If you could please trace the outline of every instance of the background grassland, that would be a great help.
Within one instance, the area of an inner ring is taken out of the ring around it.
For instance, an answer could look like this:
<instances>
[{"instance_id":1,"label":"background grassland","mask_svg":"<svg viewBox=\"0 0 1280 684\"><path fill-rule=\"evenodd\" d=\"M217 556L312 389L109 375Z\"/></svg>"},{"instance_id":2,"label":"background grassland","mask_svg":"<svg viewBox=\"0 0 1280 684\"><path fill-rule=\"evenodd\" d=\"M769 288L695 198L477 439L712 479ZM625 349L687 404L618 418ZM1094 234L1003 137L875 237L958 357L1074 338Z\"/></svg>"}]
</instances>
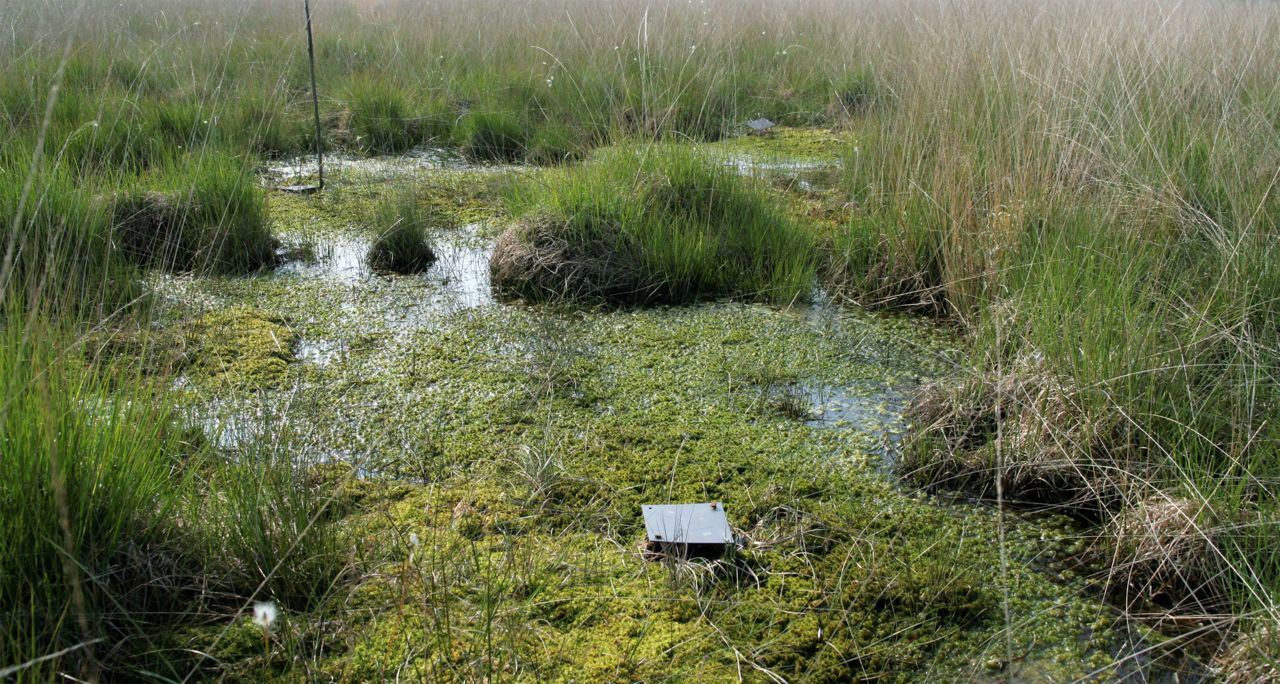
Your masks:
<instances>
[{"instance_id":1,"label":"background grassland","mask_svg":"<svg viewBox=\"0 0 1280 684\"><path fill-rule=\"evenodd\" d=\"M1280 371L1280 8L1251 2L925 2L633 2L447 0L435 3L317 3L317 63L325 144L353 154L398 153L426 144L456 147L473 159L560 164L611 142L718 140L758 115L793 126L833 126L848 136L838 188L826 199L838 220L778 247L805 277L811 267L829 292L867 307L907 309L947 319L965 332L970 355L963 371L921 393L904 473L918 481L1071 510L1097 524L1109 588L1136 613L1156 608L1199 620L1192 634L1237 627L1249 645L1274 643L1280 564L1276 546ZM191 475L146 377L105 377L77 351L87 329L116 324L138 298L140 267L243 273L270 264L274 247L253 170L257 162L310 149L310 107L300 12L293 2L9 2L0 14L0 213L3 350L4 506L3 539L12 539L0 609L30 620L6 632L5 662L33 657L88 639L75 616L104 616L92 634L123 634L140 604L116 586L138 572L134 550L176 549L174 565L210 563L224 605L240 605L302 539L318 541L291 572L297 587L272 586L272 594L305 607L343 571L332 536L301 534L327 500L285 469L246 475L253 463L280 464L273 450L204 479ZM587 197L632 211L629 180L586 167L567 170L562 186L526 199L575 219ZM118 207L133 198L180 229L159 249L128 250ZM712 292L794 291L803 278L787 276L783 288L744 267L726 276L714 252L670 271L718 273ZM280 501L265 519L236 501ZM56 478L47 459L53 435L66 472ZM108 582L74 597L78 573ZM160 512L205 504L200 515L160 516ZM250 565L218 567L219 557ZM686 287L672 276L657 286ZM48 604L17 603L32 594Z\"/></svg>"}]
</instances>

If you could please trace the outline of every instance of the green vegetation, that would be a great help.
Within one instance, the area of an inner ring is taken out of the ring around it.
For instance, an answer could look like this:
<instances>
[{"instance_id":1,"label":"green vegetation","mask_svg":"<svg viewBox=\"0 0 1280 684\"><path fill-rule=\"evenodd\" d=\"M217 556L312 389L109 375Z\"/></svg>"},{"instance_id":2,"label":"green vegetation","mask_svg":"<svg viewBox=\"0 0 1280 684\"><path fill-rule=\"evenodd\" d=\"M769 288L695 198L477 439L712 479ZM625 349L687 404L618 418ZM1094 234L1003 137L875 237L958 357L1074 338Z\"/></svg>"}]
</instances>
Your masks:
<instances>
[{"instance_id":1,"label":"green vegetation","mask_svg":"<svg viewBox=\"0 0 1280 684\"><path fill-rule=\"evenodd\" d=\"M173 629L200 623L210 614L239 610L242 598L257 596L302 609L320 602L344 567L336 542L335 515L323 515L334 495L332 485L296 486L294 468L286 461L288 433L272 425L261 433L261 446L237 449L230 465L215 457L203 431L184 426L179 407L138 374L96 364L82 365L78 341L36 319L6 318L0 350L0 433L6 454L0 465L0 551L0 660L6 667L35 660L19 672L23 679L42 680L67 671L124 679L148 676L182 677L194 664L171 640ZM66 649L61 659L41 661L41 657Z\"/></svg>"},{"instance_id":2,"label":"green vegetation","mask_svg":"<svg viewBox=\"0 0 1280 684\"><path fill-rule=\"evenodd\" d=\"M532 139L525 157L527 161L537 164L552 165L575 161L581 158L593 141L582 139L573 129L566 125L555 125L550 123L538 130Z\"/></svg>"},{"instance_id":3,"label":"green vegetation","mask_svg":"<svg viewBox=\"0 0 1280 684\"><path fill-rule=\"evenodd\" d=\"M0 173L0 237L3 241L0 269L0 286L6 308L81 310L87 315L111 310L128 302L139 290L130 283L135 271L112 245L110 220L95 197L65 172L36 170L31 173L32 161L30 155L18 153L0 154L4 166Z\"/></svg>"},{"instance_id":4,"label":"green vegetation","mask_svg":"<svg viewBox=\"0 0 1280 684\"><path fill-rule=\"evenodd\" d=\"M413 193L407 192L393 197L379 205L376 220L380 227L366 258L371 270L382 273L419 273L425 271L437 258L430 244L435 218Z\"/></svg>"},{"instance_id":5,"label":"green vegetation","mask_svg":"<svg viewBox=\"0 0 1280 684\"><path fill-rule=\"evenodd\" d=\"M498 1L450 2L429 9L404 2L366 11L342 3L315 7L317 65L326 142L357 152L394 153L428 141L453 139L483 159L529 158L544 163L621 134L715 140L737 131L743 121L760 115L790 125L810 125L863 114L860 104L874 81L865 58L874 49L845 42L842 26L813 15L782 16L776 7L755 14L715 10L707 5L647 16L642 7L615 6L566 22L564 8L548 2L516 12ZM296 13L265 5L234 11L225 6L190 6L177 15L149 11L119 12L91 6L76 18L96 30L77 33L47 140L48 151L78 169L146 168L173 150L215 145L276 156L309 152L311 118L305 42ZM30 7L10 19L19 41L3 48L13 64L0 79L0 125L23 138L39 128L62 46L49 27L66 18L64 8ZM168 48L176 20L187 37L181 50Z\"/></svg>"},{"instance_id":6,"label":"green vegetation","mask_svg":"<svg viewBox=\"0 0 1280 684\"><path fill-rule=\"evenodd\" d=\"M428 141L440 133L447 133L448 129L436 121L412 112L401 88L392 83L375 79L352 82L347 94L350 109L349 122L355 148L368 153L383 154L403 152Z\"/></svg>"},{"instance_id":7,"label":"green vegetation","mask_svg":"<svg viewBox=\"0 0 1280 684\"><path fill-rule=\"evenodd\" d=\"M4 510L0 530L3 558L0 562L0 614L5 616L0 659L11 665L82 641L92 641L128 629L130 622L168 599L164 586L151 586L150 566L167 564L170 555L154 519L170 514L182 480L170 474L185 448L181 431L173 429L166 406L153 404L150 397L107 394L102 380L66 361L37 321L31 324L25 340L21 327L5 325L0 364L4 408L0 420L5 449L0 480L0 497ZM96 650L92 643L71 657L79 662ZM141 549L152 553L152 558L129 558Z\"/></svg>"},{"instance_id":8,"label":"green vegetation","mask_svg":"<svg viewBox=\"0 0 1280 684\"><path fill-rule=\"evenodd\" d=\"M266 190L295 172L267 161L312 152L309 80L300 15L282 4L15 2L0 26L0 546L0 672L24 680L242 679L637 680L1062 679L1144 677L1178 652L1239 682L1274 675L1277 633L1280 412L1280 9L1266 4L1214 2L999 6L989 0L857 6L827 0L672 3L466 0L320 3L316 17L322 136L334 158L325 192L301 197ZM723 499L744 547L714 562L643 559L637 506L644 501ZM449 256L429 278L353 278L362 261L378 271L421 272L438 254ZM264 634L245 612L258 599L274 600L284 617ZM813 396L833 387L849 407L831 424ZM315 257L275 269L281 239ZM742 136L744 122L763 115L782 125L763 136ZM494 292L531 306L493 305L481 265L489 257ZM921 318L956 337L923 334Z\"/></svg>"},{"instance_id":9,"label":"green vegetation","mask_svg":"<svg viewBox=\"0 0 1280 684\"><path fill-rule=\"evenodd\" d=\"M809 234L759 188L715 159L679 148L662 146L613 149L534 186L517 186L510 202L518 223L500 238L490 267L495 288L506 294L536 300L564 298L620 304L683 303L724 295L786 303L806 301L813 286L815 246Z\"/></svg>"},{"instance_id":10,"label":"green vegetation","mask_svg":"<svg viewBox=\"0 0 1280 684\"><path fill-rule=\"evenodd\" d=\"M916 372L935 372L934 364L898 346L903 337L931 350L945 343L911 323L852 317L831 325L810 323L792 313L741 305L558 314L501 307L427 319L440 325L402 336L380 310L361 309L356 321L325 313L349 311L364 295L336 283L308 293L307 283L233 280L208 285L224 301L255 300L321 317L302 334L321 339L342 335L345 325L361 332L344 356L319 367L295 363L289 371L317 388L292 400L292 421L312 427L297 448L349 455L366 472L402 477L351 483L342 504L364 511L361 548L376 568L353 588L349 602L360 609L336 625L298 615L299 640L326 644L328 655L298 675L359 681L382 678L405 666L417 677L459 681L477 677L525 679L730 676L738 665L767 667L797 679L842 679L856 676L961 678L999 654L989 641L1001 631L1000 595L986 569L997 563L991 512L956 510L924 500L861 468L877 438L861 422L847 430L822 430L774 410L764 385L802 379L849 388L850 401L876 402L877 385L910 382ZM1078 674L1087 657L1090 667L1109 668L1109 611L1019 564L1014 611L1035 628L1018 647L1032 650L1016 667ZM723 500L746 546L729 560L710 563L650 563L635 548L641 536L638 507L647 500ZM1012 534L1019 559L1071 545L1070 531L1056 524L1018 526ZM246 677L260 663L250 645L233 661ZM232 416L261 404L249 399L218 407ZM844 354L855 340L865 362L850 363ZM1097 621L1097 637L1083 644L1075 636ZM422 281L413 300L429 299L434 287Z\"/></svg>"},{"instance_id":11,"label":"green vegetation","mask_svg":"<svg viewBox=\"0 0 1280 684\"><path fill-rule=\"evenodd\" d=\"M1113 528L1130 530L1111 553L1113 579L1134 606L1149 601L1193 615L1266 609L1280 581L1270 535L1280 510L1269 482L1275 479L1280 427L1271 417L1280 404L1278 303L1280 299L1280 194L1275 193L1280 89L1242 65L1247 93L1204 81L1192 69L1160 68L1155 78L1139 79L1132 69L1151 60L1126 43L1111 47L1110 67L1092 70L1084 87L1059 70L1058 55L1028 46L1016 64L993 58L994 73L957 73L948 82L925 70L904 82L914 90L940 83L927 100L907 98L865 128L857 151L846 156L844 185L855 208L845 231L836 237L829 279L848 296L867 305L929 311L961 321L972 339L968 371L928 389L917 406L918 435L903 471L925 485L957 486L990 497L1000 477L1006 498L1075 509L1090 518L1121 516ZM1089 107L1054 95L1077 86L1103 97L1125 92L1124 103L1108 99ZM1182 520L1133 522L1133 514L1183 510ZM1213 111L1168 99L1168 93L1193 90ZM1217 55L1218 46L1209 40L1197 42L1191 52Z\"/></svg>"},{"instance_id":12,"label":"green vegetation","mask_svg":"<svg viewBox=\"0 0 1280 684\"><path fill-rule=\"evenodd\" d=\"M267 224L262 194L250 170L241 162L219 155L200 155L175 161L162 172L145 174L111 200L114 234L124 255L140 264L175 271L225 272L237 273L255 270L275 263L275 245Z\"/></svg>"},{"instance_id":13,"label":"green vegetation","mask_svg":"<svg viewBox=\"0 0 1280 684\"><path fill-rule=\"evenodd\" d=\"M484 161L516 161L524 154L526 147L526 132L516 120L505 114L478 112L467 116L462 126L461 135L464 142L463 149L468 156L474 159Z\"/></svg>"},{"instance_id":14,"label":"green vegetation","mask_svg":"<svg viewBox=\"0 0 1280 684\"><path fill-rule=\"evenodd\" d=\"M247 307L233 307L211 312L173 326L167 339L160 340L164 352L173 353L178 361L172 369L185 371L195 379L235 387L260 387L280 380L293 356L292 350L298 336L280 319Z\"/></svg>"},{"instance_id":15,"label":"green vegetation","mask_svg":"<svg viewBox=\"0 0 1280 684\"><path fill-rule=\"evenodd\" d=\"M856 143L849 132L816 128L798 128L786 126L778 126L761 135L743 135L722 140L704 147L710 150L734 158L745 158L768 164L790 165L823 162L834 163L849 153Z\"/></svg>"}]
</instances>

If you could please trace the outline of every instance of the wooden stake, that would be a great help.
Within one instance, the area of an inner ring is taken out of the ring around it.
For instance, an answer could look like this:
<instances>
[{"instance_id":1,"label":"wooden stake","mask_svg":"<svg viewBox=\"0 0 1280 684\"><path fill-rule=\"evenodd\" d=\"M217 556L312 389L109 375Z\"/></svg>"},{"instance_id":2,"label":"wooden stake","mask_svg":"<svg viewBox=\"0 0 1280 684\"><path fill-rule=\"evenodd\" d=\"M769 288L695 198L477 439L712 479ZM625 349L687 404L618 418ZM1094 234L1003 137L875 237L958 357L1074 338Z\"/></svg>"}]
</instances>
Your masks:
<instances>
[{"instance_id":1,"label":"wooden stake","mask_svg":"<svg viewBox=\"0 0 1280 684\"><path fill-rule=\"evenodd\" d=\"M323 145L322 140L315 72L315 62L310 5L310 0L304 0L304 9L306 20L307 41L310 77L313 105L314 127L314 140L317 159L319 180L317 190L323 190L324 185Z\"/></svg>"}]
</instances>

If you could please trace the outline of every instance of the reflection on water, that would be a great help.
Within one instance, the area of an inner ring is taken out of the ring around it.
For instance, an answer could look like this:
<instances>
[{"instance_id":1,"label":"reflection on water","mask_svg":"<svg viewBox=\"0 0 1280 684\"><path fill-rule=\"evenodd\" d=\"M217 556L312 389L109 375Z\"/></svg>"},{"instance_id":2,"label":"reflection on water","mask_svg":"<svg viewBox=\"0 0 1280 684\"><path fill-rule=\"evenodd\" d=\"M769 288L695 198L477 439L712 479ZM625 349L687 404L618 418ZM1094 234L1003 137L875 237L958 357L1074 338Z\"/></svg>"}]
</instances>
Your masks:
<instances>
[{"instance_id":1,"label":"reflection on water","mask_svg":"<svg viewBox=\"0 0 1280 684\"><path fill-rule=\"evenodd\" d=\"M494 303L490 284L489 261L493 248L492 242L477 238L478 224L463 227L463 233L451 240L438 241L435 247L437 260L427 273L428 279L439 286L441 294L435 298L434 305L442 309L453 311L489 305Z\"/></svg>"},{"instance_id":2,"label":"reflection on water","mask_svg":"<svg viewBox=\"0 0 1280 684\"><path fill-rule=\"evenodd\" d=\"M479 237L480 226L474 223L435 240L434 245L437 259L425 273L406 275L376 275L365 263L371 240L366 237L344 235L327 238L310 251L307 257L289 261L277 268L273 277L298 278L336 283L344 287L326 289L326 295L337 299L333 304L349 319L382 324L384 330L403 332L437 327L442 316L469 309L493 305L495 301L491 293L488 262L493 248L492 241ZM336 339L303 338L296 347L296 356L301 360L323 366L340 358L345 350L344 344ZM363 332L378 333L376 326Z\"/></svg>"},{"instance_id":3,"label":"reflection on water","mask_svg":"<svg viewBox=\"0 0 1280 684\"><path fill-rule=\"evenodd\" d=\"M350 236L336 236L328 238L315 246L314 252L309 258L287 261L276 269L275 273L279 275L295 274L303 277L332 279L353 282L363 280L372 274L364 263L370 244L368 240Z\"/></svg>"},{"instance_id":4,"label":"reflection on water","mask_svg":"<svg viewBox=\"0 0 1280 684\"><path fill-rule=\"evenodd\" d=\"M356 157L342 154L326 155L324 162L327 181L332 171L344 181L360 178L367 180L398 178L423 172L445 170L488 171L499 172L519 168L511 165L485 165L471 163L455 151L435 148L419 148L398 156ZM303 156L267 164L262 172L263 182L269 186L281 186L316 177L317 168L314 157Z\"/></svg>"},{"instance_id":5,"label":"reflection on water","mask_svg":"<svg viewBox=\"0 0 1280 684\"><path fill-rule=\"evenodd\" d=\"M806 192L814 192L833 185L836 181L831 176L832 172L839 169L839 163L834 161L812 160L774 160L740 156L727 158L725 164L732 167L741 175L758 178L780 177L793 180L796 188Z\"/></svg>"},{"instance_id":6,"label":"reflection on water","mask_svg":"<svg viewBox=\"0 0 1280 684\"><path fill-rule=\"evenodd\" d=\"M297 359L319 365L326 365L338 359L341 354L344 345L339 341L320 339L302 339L296 344L295 355Z\"/></svg>"},{"instance_id":7,"label":"reflection on water","mask_svg":"<svg viewBox=\"0 0 1280 684\"><path fill-rule=\"evenodd\" d=\"M835 161L821 160L781 160L741 156L727 158L725 163L744 175L757 175L764 172L777 172L797 174L807 171L836 168L839 164Z\"/></svg>"},{"instance_id":8,"label":"reflection on water","mask_svg":"<svg viewBox=\"0 0 1280 684\"><path fill-rule=\"evenodd\" d=\"M376 275L367 267L366 258L371 243L371 239L353 236L337 236L326 239L315 248L313 258L288 261L275 270L277 275L334 280L352 283L381 278L423 278L435 287L423 302L430 308L449 312L488 305L494 302L490 286L488 263L493 247L491 242L478 238L479 224L471 224L435 241L436 262L423 275Z\"/></svg>"}]
</instances>

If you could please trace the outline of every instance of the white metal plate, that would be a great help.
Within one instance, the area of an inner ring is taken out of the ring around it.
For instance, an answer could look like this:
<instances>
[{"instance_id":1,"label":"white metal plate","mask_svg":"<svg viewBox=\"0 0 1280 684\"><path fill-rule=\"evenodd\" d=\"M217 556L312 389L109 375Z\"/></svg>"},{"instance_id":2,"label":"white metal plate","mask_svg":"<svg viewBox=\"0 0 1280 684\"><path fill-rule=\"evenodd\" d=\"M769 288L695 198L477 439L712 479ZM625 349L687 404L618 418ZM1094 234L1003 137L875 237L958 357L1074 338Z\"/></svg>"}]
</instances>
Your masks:
<instances>
[{"instance_id":1,"label":"white metal plate","mask_svg":"<svg viewBox=\"0 0 1280 684\"><path fill-rule=\"evenodd\" d=\"M652 505L641 506L649 541L661 543L696 544L730 544L734 541L723 506L718 503Z\"/></svg>"}]
</instances>

